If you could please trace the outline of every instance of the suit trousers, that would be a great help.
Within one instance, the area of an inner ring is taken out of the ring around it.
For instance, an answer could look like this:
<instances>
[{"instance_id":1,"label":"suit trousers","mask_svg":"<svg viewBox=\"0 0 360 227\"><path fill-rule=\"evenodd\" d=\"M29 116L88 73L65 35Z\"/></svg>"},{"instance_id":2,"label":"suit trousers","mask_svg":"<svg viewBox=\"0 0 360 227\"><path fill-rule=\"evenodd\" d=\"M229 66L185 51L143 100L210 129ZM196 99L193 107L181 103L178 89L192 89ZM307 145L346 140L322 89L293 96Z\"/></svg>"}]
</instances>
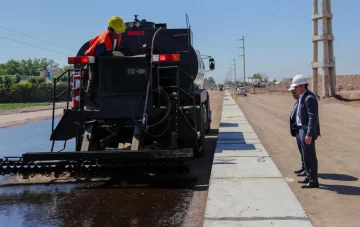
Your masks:
<instances>
[{"instance_id":1,"label":"suit trousers","mask_svg":"<svg viewBox=\"0 0 360 227\"><path fill-rule=\"evenodd\" d=\"M301 161L301 169L305 170L305 166L302 152L301 140L300 139L299 133L296 134L296 139L298 147L299 153L300 153Z\"/></svg>"},{"instance_id":2,"label":"suit trousers","mask_svg":"<svg viewBox=\"0 0 360 227\"><path fill-rule=\"evenodd\" d=\"M312 139L312 141L309 145L305 143L306 130L301 128L299 130L299 135L301 146L303 159L304 161L307 178L309 178L310 182L318 182L318 162L316 154L315 142L316 141Z\"/></svg>"}]
</instances>

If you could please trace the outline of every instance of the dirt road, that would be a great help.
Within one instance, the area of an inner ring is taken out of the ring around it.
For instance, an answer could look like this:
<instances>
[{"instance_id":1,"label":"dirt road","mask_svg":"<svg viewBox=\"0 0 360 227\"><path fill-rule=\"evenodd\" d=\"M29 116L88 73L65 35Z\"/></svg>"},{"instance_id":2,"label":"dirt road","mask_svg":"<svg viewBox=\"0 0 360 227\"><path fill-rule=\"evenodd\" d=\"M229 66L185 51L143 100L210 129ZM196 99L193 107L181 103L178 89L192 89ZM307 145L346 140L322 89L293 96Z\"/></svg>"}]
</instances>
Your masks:
<instances>
[{"instance_id":1,"label":"dirt road","mask_svg":"<svg viewBox=\"0 0 360 227\"><path fill-rule=\"evenodd\" d=\"M238 104L270 155L285 178L291 178L294 180L289 179L289 184L305 210L316 227L338 227L342 226L351 227L356 227L360 226L360 183L358 179L360 176L360 138L359 134L360 122L360 108L355 106L345 105L337 101L331 100L319 100L320 122L322 136L317 141L316 146L319 165L319 173L320 189L301 189L299 184L296 181L303 178L297 177L293 172L300 167L300 155L298 151L295 138L291 137L289 126L289 118L293 105L295 101L290 94L268 94L250 94L246 97L239 97Z\"/></svg>"},{"instance_id":2,"label":"dirt road","mask_svg":"<svg viewBox=\"0 0 360 227\"><path fill-rule=\"evenodd\" d=\"M32 123L44 120L51 119L52 117L52 112L53 104L46 106L39 106L23 108L10 110L0 110L0 128L4 128L19 125L30 123ZM63 113L63 109L67 107L65 102L58 102L60 103L56 103L55 107L56 109L55 113L55 117L60 117Z\"/></svg>"}]
</instances>

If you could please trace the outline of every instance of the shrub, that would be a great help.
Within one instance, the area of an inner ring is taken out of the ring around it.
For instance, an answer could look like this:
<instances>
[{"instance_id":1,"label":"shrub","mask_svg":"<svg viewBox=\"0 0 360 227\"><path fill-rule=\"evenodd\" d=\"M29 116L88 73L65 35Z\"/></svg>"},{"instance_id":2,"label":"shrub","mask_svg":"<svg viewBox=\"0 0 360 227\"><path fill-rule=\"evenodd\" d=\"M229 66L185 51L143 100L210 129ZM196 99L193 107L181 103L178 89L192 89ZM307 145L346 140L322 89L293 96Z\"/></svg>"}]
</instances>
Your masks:
<instances>
[{"instance_id":1,"label":"shrub","mask_svg":"<svg viewBox=\"0 0 360 227\"><path fill-rule=\"evenodd\" d=\"M43 77L39 76L30 76L27 81L28 82L32 84L36 84L43 83L47 80Z\"/></svg>"},{"instance_id":2,"label":"shrub","mask_svg":"<svg viewBox=\"0 0 360 227\"><path fill-rule=\"evenodd\" d=\"M39 82L35 79L36 80L31 80L21 84L17 83L11 84L11 86L5 86L4 84L0 84L0 103L15 103L38 102L51 102L53 99L53 83L49 83ZM67 83L56 83L56 94L57 96L65 90L67 89ZM67 92L58 100L61 101L67 101Z\"/></svg>"},{"instance_id":3,"label":"shrub","mask_svg":"<svg viewBox=\"0 0 360 227\"><path fill-rule=\"evenodd\" d=\"M13 82L10 76L0 76L0 84L6 86L11 86L12 82Z\"/></svg>"}]
</instances>

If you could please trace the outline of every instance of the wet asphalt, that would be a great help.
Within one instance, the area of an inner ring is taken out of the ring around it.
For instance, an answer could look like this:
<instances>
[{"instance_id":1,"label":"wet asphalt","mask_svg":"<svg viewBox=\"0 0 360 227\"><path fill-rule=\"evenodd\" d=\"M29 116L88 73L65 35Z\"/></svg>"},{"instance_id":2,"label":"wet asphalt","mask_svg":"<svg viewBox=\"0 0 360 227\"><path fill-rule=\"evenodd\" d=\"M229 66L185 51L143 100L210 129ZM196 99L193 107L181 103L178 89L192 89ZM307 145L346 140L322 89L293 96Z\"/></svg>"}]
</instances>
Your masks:
<instances>
[{"instance_id":1,"label":"wet asphalt","mask_svg":"<svg viewBox=\"0 0 360 227\"><path fill-rule=\"evenodd\" d=\"M189 212L196 212L191 216L202 216L204 211L188 211L195 191L206 191L208 187L216 141L217 130L213 130L207 137L205 143L206 154L204 158L188 162L191 174L182 174L158 178L147 178L139 180L135 179L115 179L111 182L85 183L64 183L23 185L15 184L26 182L19 177L4 178L0 176L0 183L6 184L0 186L0 220L1 226L11 227L24 226L85 226L129 226L133 227L142 226L170 227L183 225L189 217ZM0 156L19 155L24 152L49 151L51 144L49 139L50 131L50 120L41 122L13 127L0 130ZM72 150L75 142L69 141L66 150ZM45 177L40 177L37 182L47 181ZM56 144L57 149L62 148L62 144ZM16 185L5 185L12 182Z\"/></svg>"}]
</instances>

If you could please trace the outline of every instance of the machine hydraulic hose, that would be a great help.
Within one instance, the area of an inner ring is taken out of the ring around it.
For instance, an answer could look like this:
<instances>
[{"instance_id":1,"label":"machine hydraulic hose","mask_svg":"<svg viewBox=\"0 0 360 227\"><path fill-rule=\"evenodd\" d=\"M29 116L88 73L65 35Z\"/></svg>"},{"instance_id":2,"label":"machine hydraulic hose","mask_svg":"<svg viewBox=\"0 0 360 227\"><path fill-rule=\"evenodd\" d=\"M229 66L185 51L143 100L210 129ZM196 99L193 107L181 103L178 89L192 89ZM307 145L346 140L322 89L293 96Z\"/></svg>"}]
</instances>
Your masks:
<instances>
[{"instance_id":1,"label":"machine hydraulic hose","mask_svg":"<svg viewBox=\"0 0 360 227\"><path fill-rule=\"evenodd\" d=\"M159 137L163 135L167 130L170 124L170 121L165 128L160 134L156 135L150 134L149 129L154 127L160 124L165 121L168 117L170 113L171 107L171 103L169 95L160 87L158 87L158 92L163 94L166 98L167 104L167 110L164 116L157 122L153 124L149 125L147 113L147 106L149 97L151 80L152 76L153 62L153 58L154 44L156 36L158 33L162 28L160 26L154 34L152 39L150 59L150 69L147 86L145 94L140 96L133 107L133 120L136 125L144 132L153 137ZM143 113L142 124L138 124L140 123L135 119L134 109L138 102L145 98L144 112Z\"/></svg>"}]
</instances>

